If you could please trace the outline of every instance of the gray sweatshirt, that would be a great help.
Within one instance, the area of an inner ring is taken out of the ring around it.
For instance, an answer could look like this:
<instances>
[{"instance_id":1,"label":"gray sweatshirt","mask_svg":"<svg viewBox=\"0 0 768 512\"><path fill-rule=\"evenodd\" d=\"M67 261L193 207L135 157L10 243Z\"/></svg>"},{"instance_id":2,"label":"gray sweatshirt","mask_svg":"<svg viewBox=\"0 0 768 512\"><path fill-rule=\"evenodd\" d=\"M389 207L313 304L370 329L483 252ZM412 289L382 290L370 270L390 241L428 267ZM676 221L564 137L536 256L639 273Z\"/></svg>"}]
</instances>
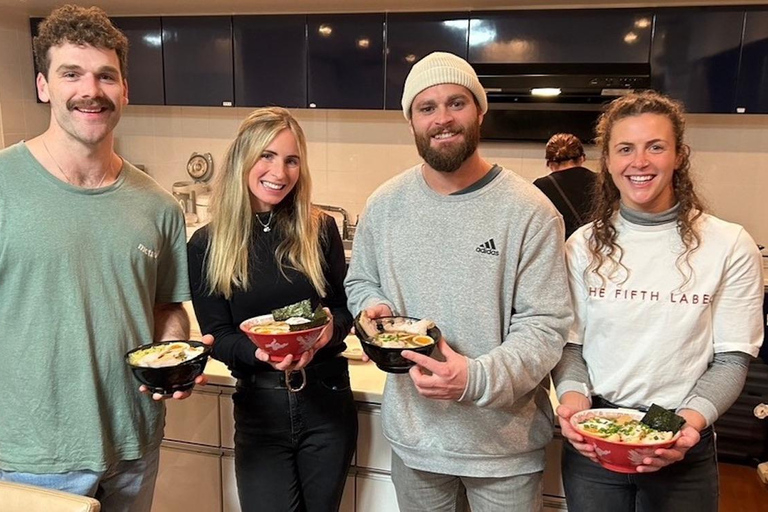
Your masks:
<instances>
[{"instance_id":1,"label":"gray sweatshirt","mask_svg":"<svg viewBox=\"0 0 768 512\"><path fill-rule=\"evenodd\" d=\"M389 305L396 314L434 319L451 348L469 358L469 381L463 397L458 402L429 399L419 396L408 374L388 375L381 414L384 432L398 456L411 468L445 474L479 477L503 477L540 471L544 468L544 447L552 436L552 412L548 397L548 373L560 358L565 336L572 319L563 252L563 221L555 209L536 188L507 169L481 189L455 196L443 196L432 191L424 180L419 165L386 182L370 197L356 233L350 267L345 284L352 313L381 302Z\"/></svg>"}]
</instances>

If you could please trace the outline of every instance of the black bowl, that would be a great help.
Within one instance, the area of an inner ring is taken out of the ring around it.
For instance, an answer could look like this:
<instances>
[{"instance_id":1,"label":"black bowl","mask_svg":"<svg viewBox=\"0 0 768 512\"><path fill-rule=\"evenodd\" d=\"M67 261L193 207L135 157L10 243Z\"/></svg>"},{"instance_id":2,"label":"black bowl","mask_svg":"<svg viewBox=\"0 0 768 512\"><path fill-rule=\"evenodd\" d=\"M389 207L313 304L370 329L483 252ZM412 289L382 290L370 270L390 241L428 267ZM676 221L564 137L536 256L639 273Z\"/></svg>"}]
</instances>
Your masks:
<instances>
[{"instance_id":1,"label":"black bowl","mask_svg":"<svg viewBox=\"0 0 768 512\"><path fill-rule=\"evenodd\" d=\"M125 355L125 359L137 380L149 388L151 392L166 395L171 395L176 391L185 391L190 389L194 386L196 378L203 373L212 347L199 341L175 340L172 341L156 342L143 345L131 350ZM154 368L139 366L130 363L130 355L138 351L157 346L180 342L187 343L194 347L204 347L203 352L194 358L173 366Z\"/></svg>"},{"instance_id":2,"label":"black bowl","mask_svg":"<svg viewBox=\"0 0 768 512\"><path fill-rule=\"evenodd\" d=\"M389 373L407 373L415 363L401 356L402 350L410 350L428 356L432 353L438 341L441 337L441 332L436 326L428 329L427 334L434 340L433 344L423 346L414 348L396 348L382 347L372 343L372 338L369 337L359 323L360 314L358 314L354 320L355 333L361 342L362 349L375 364L382 370ZM381 322L400 318L418 321L419 319L411 317L401 316L385 316L374 319L380 332L384 331Z\"/></svg>"}]
</instances>

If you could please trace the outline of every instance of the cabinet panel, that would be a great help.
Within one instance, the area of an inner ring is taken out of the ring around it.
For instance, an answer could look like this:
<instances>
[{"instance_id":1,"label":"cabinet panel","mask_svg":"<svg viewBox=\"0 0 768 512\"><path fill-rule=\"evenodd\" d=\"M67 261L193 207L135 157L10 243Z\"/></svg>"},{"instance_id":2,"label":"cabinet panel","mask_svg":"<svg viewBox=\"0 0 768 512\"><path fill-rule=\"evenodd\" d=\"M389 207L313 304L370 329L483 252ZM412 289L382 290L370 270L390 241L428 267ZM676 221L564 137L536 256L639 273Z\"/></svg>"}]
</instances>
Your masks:
<instances>
[{"instance_id":1,"label":"cabinet panel","mask_svg":"<svg viewBox=\"0 0 768 512\"><path fill-rule=\"evenodd\" d=\"M394 485L388 475L384 475L371 473L358 473L356 481L356 510L363 512L399 512Z\"/></svg>"},{"instance_id":2,"label":"cabinet panel","mask_svg":"<svg viewBox=\"0 0 768 512\"><path fill-rule=\"evenodd\" d=\"M233 16L234 71L235 102L237 106L258 106L273 105L303 108L307 106L306 16L302 15L279 15L275 16Z\"/></svg>"},{"instance_id":3,"label":"cabinet panel","mask_svg":"<svg viewBox=\"0 0 768 512\"><path fill-rule=\"evenodd\" d=\"M656 16L651 63L653 88L682 101L689 112L698 113L735 113L737 79L744 10L696 9L680 10L659 11Z\"/></svg>"},{"instance_id":4,"label":"cabinet panel","mask_svg":"<svg viewBox=\"0 0 768 512\"><path fill-rule=\"evenodd\" d=\"M174 400L166 400L166 425L164 437L166 439L218 447L220 444L218 395L199 391L194 391L190 397L182 401Z\"/></svg>"},{"instance_id":5,"label":"cabinet panel","mask_svg":"<svg viewBox=\"0 0 768 512\"><path fill-rule=\"evenodd\" d=\"M371 468L383 471L389 472L391 468L391 449L389 443L383 435L381 421L381 416L380 409L375 409L367 410L361 409L358 413L358 418L359 426L357 448L357 466L363 468Z\"/></svg>"},{"instance_id":6,"label":"cabinet panel","mask_svg":"<svg viewBox=\"0 0 768 512\"><path fill-rule=\"evenodd\" d=\"M741 62L739 76L739 86L737 106L743 108L746 113L768 113L768 11L747 11L746 13Z\"/></svg>"},{"instance_id":7,"label":"cabinet panel","mask_svg":"<svg viewBox=\"0 0 768 512\"><path fill-rule=\"evenodd\" d=\"M222 489L222 494L223 512L241 512L237 490L234 458L233 454L226 454L221 459Z\"/></svg>"},{"instance_id":8,"label":"cabinet panel","mask_svg":"<svg viewBox=\"0 0 768 512\"><path fill-rule=\"evenodd\" d=\"M555 438L545 447L545 453L546 461L543 476L543 494L553 497L564 497L565 495L561 475L561 463L562 447L563 439Z\"/></svg>"},{"instance_id":9,"label":"cabinet panel","mask_svg":"<svg viewBox=\"0 0 768 512\"><path fill-rule=\"evenodd\" d=\"M129 90L129 102L134 105L161 105L165 104L164 95L164 88L162 42L162 29L160 17L121 17L112 19L113 24L125 34L129 41L128 68L127 74Z\"/></svg>"},{"instance_id":10,"label":"cabinet panel","mask_svg":"<svg viewBox=\"0 0 768 512\"><path fill-rule=\"evenodd\" d=\"M355 512L355 476L356 475L352 474L347 476L340 506L339 512Z\"/></svg>"},{"instance_id":11,"label":"cabinet panel","mask_svg":"<svg viewBox=\"0 0 768 512\"><path fill-rule=\"evenodd\" d=\"M384 102L384 14L355 14L353 15L311 15L307 17L308 45L308 72L309 76L308 99L310 107L327 108L371 109L382 109Z\"/></svg>"},{"instance_id":12,"label":"cabinet panel","mask_svg":"<svg viewBox=\"0 0 768 512\"><path fill-rule=\"evenodd\" d=\"M152 512L161 512L196 511L221 512L221 480L219 455L202 453L163 446L160 452L160 461L152 508ZM194 479L194 485L190 485L190 479Z\"/></svg>"},{"instance_id":13,"label":"cabinet panel","mask_svg":"<svg viewBox=\"0 0 768 512\"><path fill-rule=\"evenodd\" d=\"M450 52L466 59L467 53L469 18L468 12L461 13L391 13L387 15L386 32L387 49L386 54L386 99L385 108L397 110L401 109L401 100L405 80L413 64L430 53L436 51Z\"/></svg>"},{"instance_id":14,"label":"cabinet panel","mask_svg":"<svg viewBox=\"0 0 768 512\"><path fill-rule=\"evenodd\" d=\"M575 64L608 63L638 64L647 63L651 38L652 16L650 11L600 9L596 10L510 11L504 12L472 13L469 36L469 59L470 63L549 64Z\"/></svg>"},{"instance_id":15,"label":"cabinet panel","mask_svg":"<svg viewBox=\"0 0 768 512\"><path fill-rule=\"evenodd\" d=\"M235 434L234 419L234 409L231 394L224 392L219 397L220 416L221 436L221 446L225 448L234 449L234 438Z\"/></svg>"},{"instance_id":16,"label":"cabinet panel","mask_svg":"<svg viewBox=\"0 0 768 512\"><path fill-rule=\"evenodd\" d=\"M191 17L162 17L162 25L166 104L173 105L214 106L231 106L234 98L232 36L231 17L189 16Z\"/></svg>"}]
</instances>

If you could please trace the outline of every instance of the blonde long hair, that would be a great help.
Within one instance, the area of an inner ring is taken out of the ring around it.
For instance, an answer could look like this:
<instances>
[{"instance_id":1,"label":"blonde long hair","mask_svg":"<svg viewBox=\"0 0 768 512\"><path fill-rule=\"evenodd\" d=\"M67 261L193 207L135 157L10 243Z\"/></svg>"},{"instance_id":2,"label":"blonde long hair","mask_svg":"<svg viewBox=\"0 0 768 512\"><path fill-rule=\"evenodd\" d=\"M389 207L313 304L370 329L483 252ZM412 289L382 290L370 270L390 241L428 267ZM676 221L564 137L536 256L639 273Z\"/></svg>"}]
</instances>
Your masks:
<instances>
[{"instance_id":1,"label":"blonde long hair","mask_svg":"<svg viewBox=\"0 0 768 512\"><path fill-rule=\"evenodd\" d=\"M299 178L292 191L274 209L275 223L283 238L275 252L275 258L283 275L288 267L305 274L320 296L325 296L327 283L323 271L324 261L321 246L321 213L311 205L311 179L307 163L306 138L299 124L285 108L273 107L256 109L242 122L235 139L227 150L224 163L213 187L210 209L211 217L206 269L209 292L231 299L234 289L247 290L249 281L249 252L254 236L254 223L248 183L249 173L267 147L281 131L288 130L294 135L298 147L300 162Z\"/></svg>"},{"instance_id":2,"label":"blonde long hair","mask_svg":"<svg viewBox=\"0 0 768 512\"><path fill-rule=\"evenodd\" d=\"M674 196L679 203L676 222L683 248L676 261L676 265L683 278L681 289L693 278L689 257L700 246L700 237L696 227L696 221L704 211L705 207L695 190L690 171L690 148L684 141L685 122L682 104L658 93L649 91L626 95L610 103L600 117L597 126L597 143L601 148L600 171L597 178L591 218L593 222L593 231L588 243L592 261L585 272L585 277L590 273L599 275L604 284L606 277L613 277L620 268L625 268L627 278L630 272L622 263L623 251L617 242L617 232L613 222L614 213L619 209L620 193L608 171L608 162L611 132L616 122L626 118L647 113L662 115L671 121L675 140L675 148L680 164L675 168L672 180ZM607 259L610 263L608 271L603 268Z\"/></svg>"}]
</instances>

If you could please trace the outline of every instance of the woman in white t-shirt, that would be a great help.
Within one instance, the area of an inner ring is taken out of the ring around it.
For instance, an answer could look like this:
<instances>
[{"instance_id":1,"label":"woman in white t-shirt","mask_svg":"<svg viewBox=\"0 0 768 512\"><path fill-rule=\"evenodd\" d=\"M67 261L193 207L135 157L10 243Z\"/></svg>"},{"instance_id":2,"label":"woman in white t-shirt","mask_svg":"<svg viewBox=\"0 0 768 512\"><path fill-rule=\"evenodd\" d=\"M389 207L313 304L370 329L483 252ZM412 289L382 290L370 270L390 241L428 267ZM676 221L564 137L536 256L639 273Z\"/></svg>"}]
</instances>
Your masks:
<instances>
[{"instance_id":1,"label":"woman in white t-shirt","mask_svg":"<svg viewBox=\"0 0 768 512\"><path fill-rule=\"evenodd\" d=\"M560 403L557 412L564 437L563 476L569 511L715 511L718 504L717 464L712 424L735 400L743 386L750 357L755 356L762 342L762 261L755 243L742 227L706 214L690 177L689 147L684 143L684 119L681 105L664 96L649 91L616 99L602 115L597 128L601 157L592 222L574 232L566 247L575 318L562 359L553 372ZM654 403L675 411L686 420L680 439L669 449L657 449L654 456L645 458L632 475L616 473L597 465L593 448L568 424L572 414L583 409L615 406L643 409Z\"/></svg>"}]
</instances>

